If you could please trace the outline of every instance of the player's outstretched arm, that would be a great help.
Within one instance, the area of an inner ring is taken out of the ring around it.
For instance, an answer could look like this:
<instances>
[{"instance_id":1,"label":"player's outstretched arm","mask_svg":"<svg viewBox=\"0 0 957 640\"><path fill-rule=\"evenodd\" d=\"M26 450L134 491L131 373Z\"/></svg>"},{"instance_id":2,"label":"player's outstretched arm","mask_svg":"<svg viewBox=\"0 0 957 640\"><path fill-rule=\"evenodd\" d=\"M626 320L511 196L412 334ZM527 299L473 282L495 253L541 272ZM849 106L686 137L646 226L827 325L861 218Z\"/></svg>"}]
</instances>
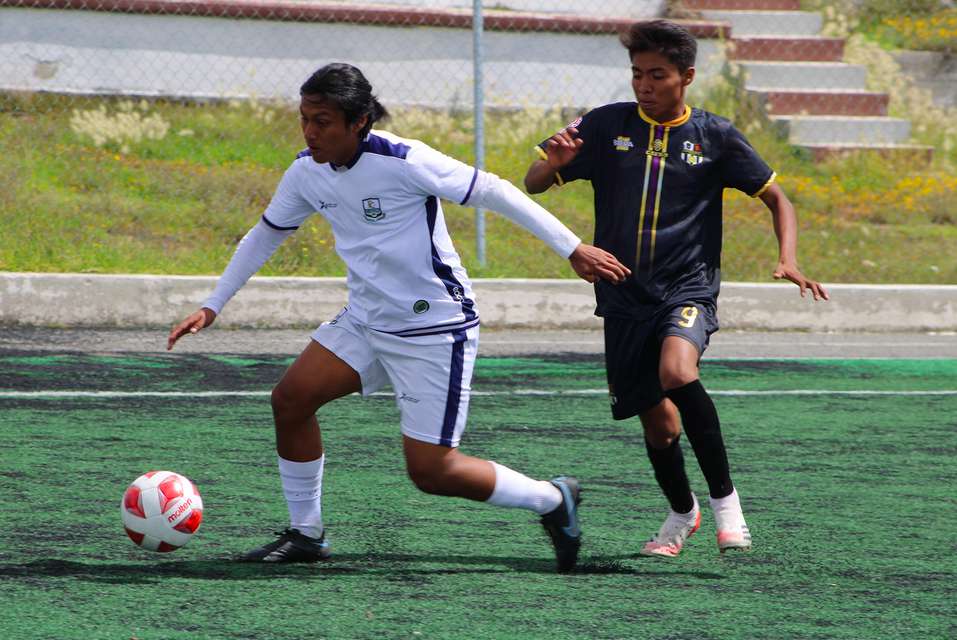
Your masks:
<instances>
[{"instance_id":1,"label":"player's outstretched arm","mask_svg":"<svg viewBox=\"0 0 957 640\"><path fill-rule=\"evenodd\" d=\"M759 196L772 213L775 234L778 240L779 248L779 261L773 273L774 279L786 279L798 285L802 298L808 290L815 300L828 300L829 296L822 284L804 276L797 264L797 226L796 213L793 205L786 196L780 186L775 183Z\"/></svg>"},{"instance_id":2,"label":"player's outstretched arm","mask_svg":"<svg viewBox=\"0 0 957 640\"><path fill-rule=\"evenodd\" d=\"M583 243L577 247L568 258L572 267L578 276L589 283L593 283L600 279L607 280L614 283L620 283L632 274L629 269L618 261L614 255L600 248Z\"/></svg>"},{"instance_id":3,"label":"player's outstretched arm","mask_svg":"<svg viewBox=\"0 0 957 640\"><path fill-rule=\"evenodd\" d=\"M493 174L478 170L472 192L467 202L471 206L482 206L501 214L533 233L559 255L571 261L576 273L591 283L600 278L616 283L623 281L630 273L613 255L601 249L585 244L559 220L515 186Z\"/></svg>"},{"instance_id":4,"label":"player's outstretched arm","mask_svg":"<svg viewBox=\"0 0 957 640\"><path fill-rule=\"evenodd\" d=\"M213 323L217 315L213 310L204 307L191 314L183 321L173 327L168 337L167 350L171 350L179 338L187 334L194 334Z\"/></svg>"},{"instance_id":5,"label":"player's outstretched arm","mask_svg":"<svg viewBox=\"0 0 957 640\"><path fill-rule=\"evenodd\" d=\"M261 220L242 239L212 293L203 304L201 309L192 314L172 329L168 338L167 350L171 350L178 339L185 335L194 334L211 324L226 304L262 266L276 250L287 236L293 234L292 230L274 229Z\"/></svg>"},{"instance_id":6,"label":"player's outstretched arm","mask_svg":"<svg viewBox=\"0 0 957 640\"><path fill-rule=\"evenodd\" d=\"M525 177L524 182L527 192L532 194L544 192L556 182L555 174L573 160L580 150L584 142L578 135L578 130L572 126L557 133L547 141L545 150L546 158L537 160L532 163Z\"/></svg>"}]
</instances>

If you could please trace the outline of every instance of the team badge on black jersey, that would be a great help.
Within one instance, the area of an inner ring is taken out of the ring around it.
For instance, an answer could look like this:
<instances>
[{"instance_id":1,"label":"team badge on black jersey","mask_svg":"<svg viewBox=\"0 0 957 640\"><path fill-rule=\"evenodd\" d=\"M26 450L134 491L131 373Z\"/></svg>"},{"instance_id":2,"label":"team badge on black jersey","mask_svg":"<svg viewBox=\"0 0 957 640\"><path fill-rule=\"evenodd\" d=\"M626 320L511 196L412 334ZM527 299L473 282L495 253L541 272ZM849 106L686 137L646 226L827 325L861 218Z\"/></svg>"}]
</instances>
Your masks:
<instances>
[{"instance_id":1,"label":"team badge on black jersey","mask_svg":"<svg viewBox=\"0 0 957 640\"><path fill-rule=\"evenodd\" d=\"M702 153L702 148L700 144L689 141L683 141L681 157L687 164L694 166L702 163L705 159Z\"/></svg>"},{"instance_id":2,"label":"team badge on black jersey","mask_svg":"<svg viewBox=\"0 0 957 640\"><path fill-rule=\"evenodd\" d=\"M382 219L385 215L381 208L380 198L367 198L362 201L364 215L367 221L372 222L377 222Z\"/></svg>"}]
</instances>

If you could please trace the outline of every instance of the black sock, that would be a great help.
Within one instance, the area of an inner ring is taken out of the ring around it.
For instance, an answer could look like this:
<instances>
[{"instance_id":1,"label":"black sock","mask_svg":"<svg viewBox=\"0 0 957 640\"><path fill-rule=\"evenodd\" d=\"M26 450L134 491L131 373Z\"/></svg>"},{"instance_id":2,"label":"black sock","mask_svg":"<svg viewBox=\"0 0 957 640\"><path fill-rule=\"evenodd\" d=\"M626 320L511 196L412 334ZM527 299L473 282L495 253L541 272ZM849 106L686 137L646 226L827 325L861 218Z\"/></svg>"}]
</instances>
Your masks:
<instances>
[{"instance_id":1,"label":"black sock","mask_svg":"<svg viewBox=\"0 0 957 640\"><path fill-rule=\"evenodd\" d=\"M649 442L645 440L648 457L652 464L657 482L668 500L672 509L679 513L689 513L693 507L693 498L684 466L683 454L679 443L680 435L665 449L654 449Z\"/></svg>"},{"instance_id":2,"label":"black sock","mask_svg":"<svg viewBox=\"0 0 957 640\"><path fill-rule=\"evenodd\" d=\"M676 405L681 416L684 431L694 451L700 467L709 486L709 492L712 498L722 498L731 494L733 490L725 446L722 437L717 412L711 399L698 379L688 384L678 388L666 391L665 395Z\"/></svg>"}]
</instances>

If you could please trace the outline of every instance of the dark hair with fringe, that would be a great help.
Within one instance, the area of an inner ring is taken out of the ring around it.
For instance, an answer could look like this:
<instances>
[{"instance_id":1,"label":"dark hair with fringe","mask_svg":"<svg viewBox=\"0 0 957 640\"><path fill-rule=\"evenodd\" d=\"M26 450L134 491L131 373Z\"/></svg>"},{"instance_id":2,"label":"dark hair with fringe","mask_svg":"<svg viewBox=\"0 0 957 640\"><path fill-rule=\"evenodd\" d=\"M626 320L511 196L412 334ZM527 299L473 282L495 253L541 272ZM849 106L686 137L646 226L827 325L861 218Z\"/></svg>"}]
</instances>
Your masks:
<instances>
[{"instance_id":1,"label":"dark hair with fringe","mask_svg":"<svg viewBox=\"0 0 957 640\"><path fill-rule=\"evenodd\" d=\"M621 34L620 41L632 57L637 53L654 52L662 55L678 68L679 72L683 73L689 68L694 66L697 52L697 41L685 28L673 22L665 20L655 20L635 23L625 32Z\"/></svg>"},{"instance_id":2,"label":"dark hair with fringe","mask_svg":"<svg viewBox=\"0 0 957 640\"><path fill-rule=\"evenodd\" d=\"M356 122L364 116L368 116L368 121L359 134L361 138L368 134L374 123L389 117L388 111L383 107L372 93L372 86L359 69L352 65L344 63L330 63L315 71L300 87L300 96L317 96L336 105L344 113L346 122L350 124Z\"/></svg>"}]
</instances>

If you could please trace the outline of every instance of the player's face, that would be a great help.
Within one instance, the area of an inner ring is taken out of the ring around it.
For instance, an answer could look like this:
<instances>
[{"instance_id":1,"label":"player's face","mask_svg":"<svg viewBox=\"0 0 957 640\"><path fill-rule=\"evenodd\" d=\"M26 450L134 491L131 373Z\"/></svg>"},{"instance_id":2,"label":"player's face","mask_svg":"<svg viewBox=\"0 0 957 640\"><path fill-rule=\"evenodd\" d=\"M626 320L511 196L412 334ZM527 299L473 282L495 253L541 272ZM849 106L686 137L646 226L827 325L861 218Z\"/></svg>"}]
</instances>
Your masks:
<instances>
[{"instance_id":1,"label":"player's face","mask_svg":"<svg viewBox=\"0 0 957 640\"><path fill-rule=\"evenodd\" d=\"M356 154L359 142L358 133L366 123L365 116L354 123L347 123L344 112L333 103L324 99L320 96L302 96L300 104L300 121L305 142L308 147L315 162L320 163L332 162L338 164L348 164Z\"/></svg>"},{"instance_id":2,"label":"player's face","mask_svg":"<svg viewBox=\"0 0 957 640\"><path fill-rule=\"evenodd\" d=\"M659 122L666 122L681 116L685 108L684 99L686 89L693 79L695 70L693 66L683 73L664 56L656 52L639 52L632 57L632 70L633 74L632 85L636 98L643 111L650 117Z\"/></svg>"}]
</instances>

